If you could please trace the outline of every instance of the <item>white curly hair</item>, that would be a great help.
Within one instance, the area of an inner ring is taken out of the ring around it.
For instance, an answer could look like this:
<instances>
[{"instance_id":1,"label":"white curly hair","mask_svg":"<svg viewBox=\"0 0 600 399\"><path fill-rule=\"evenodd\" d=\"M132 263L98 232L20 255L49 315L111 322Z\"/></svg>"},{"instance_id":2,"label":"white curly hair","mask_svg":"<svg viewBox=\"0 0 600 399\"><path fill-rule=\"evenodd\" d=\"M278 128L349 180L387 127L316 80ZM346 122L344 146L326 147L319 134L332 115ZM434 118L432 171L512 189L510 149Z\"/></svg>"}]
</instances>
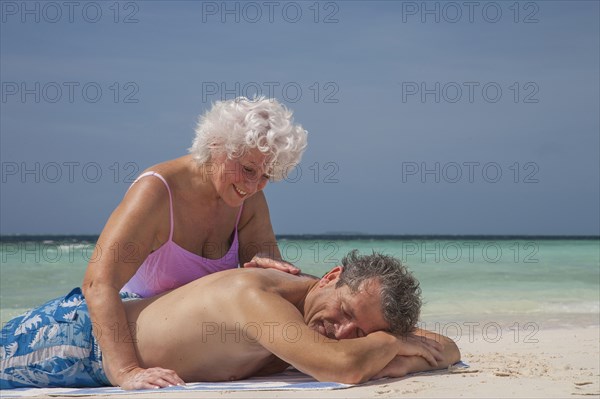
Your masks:
<instances>
[{"instance_id":1,"label":"white curly hair","mask_svg":"<svg viewBox=\"0 0 600 399\"><path fill-rule=\"evenodd\" d=\"M233 100L219 101L213 104L212 108L200 117L195 131L196 135L189 150L195 160L200 164L209 162L213 153L217 152L226 154L231 159L242 156L249 150L256 148L261 152L267 155L268 168L267 172L274 181L282 180L299 162L307 144L307 132L298 124L294 125L291 111L274 99L267 99L262 96L251 100L245 97L239 97Z\"/></svg>"}]
</instances>

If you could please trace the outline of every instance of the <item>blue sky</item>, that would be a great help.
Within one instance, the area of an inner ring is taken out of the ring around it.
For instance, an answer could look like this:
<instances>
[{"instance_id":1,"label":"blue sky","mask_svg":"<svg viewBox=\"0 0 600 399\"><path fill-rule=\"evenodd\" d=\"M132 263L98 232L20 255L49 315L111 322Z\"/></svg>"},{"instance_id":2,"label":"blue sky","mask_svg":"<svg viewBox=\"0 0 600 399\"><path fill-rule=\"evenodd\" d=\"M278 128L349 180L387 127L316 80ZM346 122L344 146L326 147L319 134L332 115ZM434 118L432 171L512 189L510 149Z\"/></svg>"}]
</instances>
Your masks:
<instances>
[{"instance_id":1,"label":"blue sky","mask_svg":"<svg viewBox=\"0 0 600 399\"><path fill-rule=\"evenodd\" d=\"M134 176L151 165L185 154L192 141L195 119L215 101L245 94L272 94L295 111L295 119L309 131L309 145L301 164L286 180L266 187L275 233L289 234L345 231L382 234L599 234L600 226L600 84L599 1L478 2L471 10L462 2L343 1L333 2L202 2L184 1L78 2L69 8L62 2L2 1L0 64L2 91L0 116L2 176L0 198L0 234L98 234Z\"/></svg>"}]
</instances>

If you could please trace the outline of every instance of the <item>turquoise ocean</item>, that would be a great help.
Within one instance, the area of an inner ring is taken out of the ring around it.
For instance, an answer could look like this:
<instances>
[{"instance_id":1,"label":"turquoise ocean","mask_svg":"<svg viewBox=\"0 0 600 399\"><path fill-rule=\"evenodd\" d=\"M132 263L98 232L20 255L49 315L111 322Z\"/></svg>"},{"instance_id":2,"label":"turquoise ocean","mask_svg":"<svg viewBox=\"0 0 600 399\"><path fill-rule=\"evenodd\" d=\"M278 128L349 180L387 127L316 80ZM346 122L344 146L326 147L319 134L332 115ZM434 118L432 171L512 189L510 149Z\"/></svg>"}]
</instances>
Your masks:
<instances>
[{"instance_id":1,"label":"turquoise ocean","mask_svg":"<svg viewBox=\"0 0 600 399\"><path fill-rule=\"evenodd\" d=\"M421 283L423 302L421 327L434 330L450 326L461 328L499 326L504 329L530 330L541 328L588 326L598 325L600 309L600 239L596 237L579 238L517 237L472 237L345 236L278 236L278 244L284 258L300 267L304 272L320 276L340 262L343 256L355 248L362 253L380 252L397 257L414 273ZM89 236L3 236L0 245L0 318L2 323L28 309L55 297L63 295L80 285L97 237Z\"/></svg>"}]
</instances>

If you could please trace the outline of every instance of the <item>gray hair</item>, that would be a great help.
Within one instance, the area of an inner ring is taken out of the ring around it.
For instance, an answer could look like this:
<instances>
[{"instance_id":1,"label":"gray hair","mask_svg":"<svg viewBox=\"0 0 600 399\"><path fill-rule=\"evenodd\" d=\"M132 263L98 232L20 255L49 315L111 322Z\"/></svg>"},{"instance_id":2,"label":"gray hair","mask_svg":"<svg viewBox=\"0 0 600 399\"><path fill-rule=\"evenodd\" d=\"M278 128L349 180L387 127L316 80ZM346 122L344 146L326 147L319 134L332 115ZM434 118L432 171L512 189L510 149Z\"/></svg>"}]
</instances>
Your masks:
<instances>
[{"instance_id":1,"label":"gray hair","mask_svg":"<svg viewBox=\"0 0 600 399\"><path fill-rule=\"evenodd\" d=\"M283 179L299 162L307 144L307 132L298 124L294 125L291 111L274 99L267 99L261 96L251 100L245 97L241 97L231 100L216 102L211 109L201 116L196 128L196 135L189 151L200 165L209 162L211 157L211 151L225 153L230 159L244 155L248 150L256 148L268 157L268 173L274 181Z\"/></svg>"},{"instance_id":2,"label":"gray hair","mask_svg":"<svg viewBox=\"0 0 600 399\"><path fill-rule=\"evenodd\" d=\"M363 283L367 283L373 279L378 279L381 289L380 293L382 302L382 308L384 319L390 324L390 332L397 335L404 335L413 331L417 324L422 303L420 297L421 291L418 281L400 261L393 257L374 252L370 255L359 255L358 250L353 250L342 259L343 268L335 288L347 285L352 293L358 292L361 288Z\"/></svg>"}]
</instances>

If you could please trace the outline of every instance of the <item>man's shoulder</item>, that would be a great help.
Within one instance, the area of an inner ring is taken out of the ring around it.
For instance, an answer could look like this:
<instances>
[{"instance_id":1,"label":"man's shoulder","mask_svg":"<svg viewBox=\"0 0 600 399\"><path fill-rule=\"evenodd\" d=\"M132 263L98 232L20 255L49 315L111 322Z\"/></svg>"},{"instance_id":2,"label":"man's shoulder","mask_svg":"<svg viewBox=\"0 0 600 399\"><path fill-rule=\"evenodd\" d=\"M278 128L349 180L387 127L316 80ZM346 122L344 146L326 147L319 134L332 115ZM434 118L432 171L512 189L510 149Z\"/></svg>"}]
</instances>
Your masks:
<instances>
[{"instance_id":1,"label":"man's shoulder","mask_svg":"<svg viewBox=\"0 0 600 399\"><path fill-rule=\"evenodd\" d=\"M301 286L312 281L314 281L315 277L310 275L294 275L274 269L250 268L240 268L230 271L229 277L238 284L243 285L247 288L253 288L269 290L281 287L282 288L288 288L291 286Z\"/></svg>"},{"instance_id":2,"label":"man's shoulder","mask_svg":"<svg viewBox=\"0 0 600 399\"><path fill-rule=\"evenodd\" d=\"M227 285L229 293L241 300L249 302L277 301L279 297L284 301L294 303L304 296L315 281L313 276L299 276L272 269L249 268L232 270L227 277Z\"/></svg>"}]
</instances>

